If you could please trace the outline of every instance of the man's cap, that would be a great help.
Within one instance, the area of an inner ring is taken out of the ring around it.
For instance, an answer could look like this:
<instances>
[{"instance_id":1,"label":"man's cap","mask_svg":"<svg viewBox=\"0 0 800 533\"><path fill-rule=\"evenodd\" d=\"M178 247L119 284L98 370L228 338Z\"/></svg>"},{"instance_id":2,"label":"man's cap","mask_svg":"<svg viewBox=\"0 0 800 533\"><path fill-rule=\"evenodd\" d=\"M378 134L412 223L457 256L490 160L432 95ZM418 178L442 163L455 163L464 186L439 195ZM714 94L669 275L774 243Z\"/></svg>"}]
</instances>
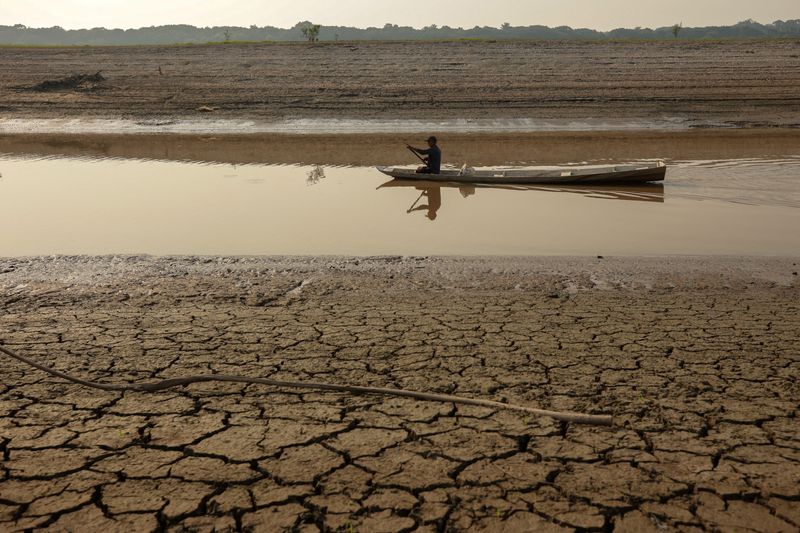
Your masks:
<instances>
[{"instance_id":1,"label":"man's cap","mask_svg":"<svg viewBox=\"0 0 800 533\"><path fill-rule=\"evenodd\" d=\"M431 141L435 143L437 142L437 138L435 136L431 136L425 141Z\"/></svg>"}]
</instances>

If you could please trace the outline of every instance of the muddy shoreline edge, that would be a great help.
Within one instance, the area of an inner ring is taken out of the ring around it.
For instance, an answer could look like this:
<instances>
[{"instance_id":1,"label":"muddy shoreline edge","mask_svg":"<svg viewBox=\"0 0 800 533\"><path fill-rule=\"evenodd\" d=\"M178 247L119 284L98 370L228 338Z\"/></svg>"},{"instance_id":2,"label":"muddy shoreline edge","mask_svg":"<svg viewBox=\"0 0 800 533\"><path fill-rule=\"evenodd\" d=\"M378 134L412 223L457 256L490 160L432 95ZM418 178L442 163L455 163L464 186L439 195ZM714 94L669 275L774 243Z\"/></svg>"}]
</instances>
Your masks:
<instances>
[{"instance_id":1,"label":"muddy shoreline edge","mask_svg":"<svg viewBox=\"0 0 800 533\"><path fill-rule=\"evenodd\" d=\"M629 280L643 288L672 282L683 277L720 275L735 281L758 280L788 287L799 281L797 274L800 257L724 256L683 256L679 255L647 256L405 256L398 255L378 256L234 256L214 255L204 256L116 254L112 255L63 255L20 257L0 257L1 280L6 284L24 279L57 282L64 280L64 273L73 282L91 285L102 280L106 283L121 282L115 276L149 277L161 275L252 275L296 272L321 276L332 274L372 275L379 278L401 272L428 274L435 278L458 276L474 287L485 282L477 275L482 273L489 280L529 275L579 277L597 274Z\"/></svg>"},{"instance_id":2,"label":"muddy shoreline edge","mask_svg":"<svg viewBox=\"0 0 800 533\"><path fill-rule=\"evenodd\" d=\"M282 134L208 134L42 134L26 133L0 134L0 154L48 157L84 157L213 162L235 164L309 164L367 166L396 164L409 161L405 142L423 144L423 134ZM713 129L678 131L603 131L516 133L475 133L453 132L440 135L446 160L460 165L466 161L473 165L540 164L549 165L592 160L635 161L646 159L694 160L796 155L800 139L800 129Z\"/></svg>"}]
</instances>

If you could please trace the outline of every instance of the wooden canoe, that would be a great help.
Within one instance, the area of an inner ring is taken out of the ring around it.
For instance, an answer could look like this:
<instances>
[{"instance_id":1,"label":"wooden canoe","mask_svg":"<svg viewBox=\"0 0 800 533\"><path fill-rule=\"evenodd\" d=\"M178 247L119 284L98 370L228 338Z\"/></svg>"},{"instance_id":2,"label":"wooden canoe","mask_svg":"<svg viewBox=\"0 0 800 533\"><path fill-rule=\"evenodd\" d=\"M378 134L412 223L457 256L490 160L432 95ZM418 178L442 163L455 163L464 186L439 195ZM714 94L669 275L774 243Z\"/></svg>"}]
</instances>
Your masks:
<instances>
[{"instance_id":1,"label":"wooden canoe","mask_svg":"<svg viewBox=\"0 0 800 533\"><path fill-rule=\"evenodd\" d=\"M435 182L502 184L565 184L640 183L664 181L666 172L666 165L662 162L600 167L519 168L481 168L477 169L465 168L460 169L452 168L442 169L440 174L417 174L414 167L376 167L379 171L396 179Z\"/></svg>"}]
</instances>

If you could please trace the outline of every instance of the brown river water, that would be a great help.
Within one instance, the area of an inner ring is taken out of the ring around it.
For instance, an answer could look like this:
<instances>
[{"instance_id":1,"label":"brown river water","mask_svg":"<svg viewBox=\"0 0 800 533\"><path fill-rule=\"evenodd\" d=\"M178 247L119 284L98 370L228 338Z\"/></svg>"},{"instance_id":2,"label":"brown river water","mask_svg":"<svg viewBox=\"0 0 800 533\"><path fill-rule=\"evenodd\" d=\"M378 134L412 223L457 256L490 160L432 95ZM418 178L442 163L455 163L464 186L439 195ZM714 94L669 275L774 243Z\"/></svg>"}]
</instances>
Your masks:
<instances>
[{"instance_id":1,"label":"brown river water","mask_svg":"<svg viewBox=\"0 0 800 533\"><path fill-rule=\"evenodd\" d=\"M800 156L710 160L669 160L666 184L635 187L486 187L394 182L371 167L351 166L202 163L138 159L0 154L0 256L22 256L60 254L391 255L642 255L681 254L800 256Z\"/></svg>"}]
</instances>

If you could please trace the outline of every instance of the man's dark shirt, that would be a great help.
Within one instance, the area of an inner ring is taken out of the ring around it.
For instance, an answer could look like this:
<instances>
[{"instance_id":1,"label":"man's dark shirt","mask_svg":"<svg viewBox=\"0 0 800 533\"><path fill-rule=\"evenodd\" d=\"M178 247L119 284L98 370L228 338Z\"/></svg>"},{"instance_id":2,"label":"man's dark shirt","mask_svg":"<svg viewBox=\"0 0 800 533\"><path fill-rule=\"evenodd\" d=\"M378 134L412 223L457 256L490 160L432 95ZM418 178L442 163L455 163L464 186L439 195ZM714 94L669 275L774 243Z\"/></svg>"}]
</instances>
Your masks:
<instances>
[{"instance_id":1,"label":"man's dark shirt","mask_svg":"<svg viewBox=\"0 0 800 533\"><path fill-rule=\"evenodd\" d=\"M421 153L428 156L428 161L427 166L431 173L436 174L440 174L441 162L441 151L438 146L434 146L428 149L417 150Z\"/></svg>"}]
</instances>

